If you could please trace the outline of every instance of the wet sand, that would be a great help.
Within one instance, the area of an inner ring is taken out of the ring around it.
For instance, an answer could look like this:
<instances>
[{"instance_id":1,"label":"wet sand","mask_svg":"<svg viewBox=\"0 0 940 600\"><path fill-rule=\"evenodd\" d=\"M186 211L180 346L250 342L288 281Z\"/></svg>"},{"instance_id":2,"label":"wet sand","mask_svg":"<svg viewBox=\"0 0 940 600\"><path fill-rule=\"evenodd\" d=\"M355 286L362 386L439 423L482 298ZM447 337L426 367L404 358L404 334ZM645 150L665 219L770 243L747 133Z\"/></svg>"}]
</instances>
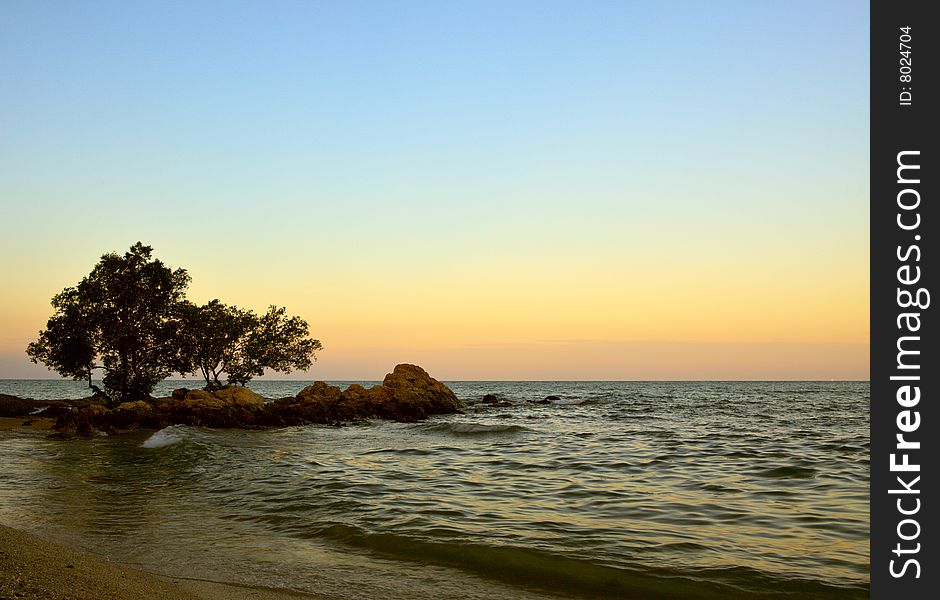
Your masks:
<instances>
[{"instance_id":1,"label":"wet sand","mask_svg":"<svg viewBox=\"0 0 940 600\"><path fill-rule=\"evenodd\" d=\"M49 542L41 538L0 525L0 597L4 600L178 600L296 600L302 598L314 599L327 597L286 590L247 587L213 582L160 576L115 563L84 551Z\"/></svg>"}]
</instances>

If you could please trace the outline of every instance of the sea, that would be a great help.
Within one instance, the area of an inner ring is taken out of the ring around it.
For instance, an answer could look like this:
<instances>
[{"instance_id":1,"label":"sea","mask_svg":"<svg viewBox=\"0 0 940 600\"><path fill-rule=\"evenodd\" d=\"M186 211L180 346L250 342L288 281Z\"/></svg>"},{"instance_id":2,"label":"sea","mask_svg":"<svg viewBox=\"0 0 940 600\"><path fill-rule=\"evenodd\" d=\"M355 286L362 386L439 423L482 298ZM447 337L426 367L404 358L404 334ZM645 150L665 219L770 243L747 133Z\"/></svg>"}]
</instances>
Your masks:
<instances>
[{"instance_id":1,"label":"sea","mask_svg":"<svg viewBox=\"0 0 940 600\"><path fill-rule=\"evenodd\" d=\"M411 423L373 421L249 431L178 426L70 441L53 440L34 430L0 431L0 523L90 550L118 562L170 576L318 593L334 599L739 598L867 598L869 586L869 382L447 382L465 405L464 412ZM0 392L35 398L75 398L88 395L81 384L68 381L0 380ZM294 395L309 382L263 380L248 385L269 399ZM191 380L162 382L155 395L199 385ZM480 402L485 394L497 395L498 404Z\"/></svg>"}]
</instances>

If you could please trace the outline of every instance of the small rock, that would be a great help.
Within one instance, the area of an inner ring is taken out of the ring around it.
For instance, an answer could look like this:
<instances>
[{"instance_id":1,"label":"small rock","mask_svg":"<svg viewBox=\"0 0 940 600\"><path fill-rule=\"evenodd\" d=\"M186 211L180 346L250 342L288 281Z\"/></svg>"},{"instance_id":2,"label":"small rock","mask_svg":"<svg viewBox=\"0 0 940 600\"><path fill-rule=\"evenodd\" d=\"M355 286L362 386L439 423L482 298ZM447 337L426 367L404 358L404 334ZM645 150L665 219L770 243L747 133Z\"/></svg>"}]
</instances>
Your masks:
<instances>
[{"instance_id":1,"label":"small rock","mask_svg":"<svg viewBox=\"0 0 940 600\"><path fill-rule=\"evenodd\" d=\"M482 402L488 404L495 404L498 402L498 398L493 394L487 394L483 396Z\"/></svg>"}]
</instances>

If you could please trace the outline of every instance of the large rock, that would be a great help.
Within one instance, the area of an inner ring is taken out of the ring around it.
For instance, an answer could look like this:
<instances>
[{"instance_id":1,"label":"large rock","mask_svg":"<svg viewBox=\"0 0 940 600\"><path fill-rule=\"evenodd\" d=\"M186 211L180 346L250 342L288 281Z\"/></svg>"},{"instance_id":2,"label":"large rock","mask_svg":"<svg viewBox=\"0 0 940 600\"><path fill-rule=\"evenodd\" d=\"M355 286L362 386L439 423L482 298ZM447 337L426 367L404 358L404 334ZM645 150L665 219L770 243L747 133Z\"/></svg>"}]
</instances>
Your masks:
<instances>
[{"instance_id":1,"label":"large rock","mask_svg":"<svg viewBox=\"0 0 940 600\"><path fill-rule=\"evenodd\" d=\"M337 406L342 398L342 392L338 387L329 385L322 381L318 381L302 389L296 397L289 397L277 400L268 408L266 422L271 425L296 425L312 423L328 423L336 421Z\"/></svg>"},{"instance_id":2,"label":"large rock","mask_svg":"<svg viewBox=\"0 0 940 600\"><path fill-rule=\"evenodd\" d=\"M118 429L159 428L162 423L160 416L154 409L154 405L150 402L141 400L137 401L121 403L111 412L110 419L112 425Z\"/></svg>"},{"instance_id":3,"label":"large rock","mask_svg":"<svg viewBox=\"0 0 940 600\"><path fill-rule=\"evenodd\" d=\"M383 384L368 389L355 383L344 391L320 381L306 387L294 398L287 398L276 401L269 409L269 423L276 424L331 423L372 418L378 418L402 421L415 421L436 414L460 412L460 401L447 386L432 378L420 367L402 363L384 378Z\"/></svg>"},{"instance_id":4,"label":"large rock","mask_svg":"<svg viewBox=\"0 0 940 600\"><path fill-rule=\"evenodd\" d=\"M20 398L16 396L5 394L0 394L0 417L13 417L28 416L33 409L37 406L35 400Z\"/></svg>"},{"instance_id":5,"label":"large rock","mask_svg":"<svg viewBox=\"0 0 940 600\"><path fill-rule=\"evenodd\" d=\"M452 390L442 383L433 378L420 366L408 364L401 364L396 366L393 372L386 375L382 385L391 395L390 407L395 415L395 420L407 420L422 419L434 414L442 414L459 412L461 404Z\"/></svg>"},{"instance_id":6,"label":"large rock","mask_svg":"<svg viewBox=\"0 0 940 600\"><path fill-rule=\"evenodd\" d=\"M264 398L247 388L234 386L214 391L181 389L175 390L171 398L159 400L154 406L162 424L184 424L211 427L226 427L233 428L254 426L266 407Z\"/></svg>"},{"instance_id":7,"label":"large rock","mask_svg":"<svg viewBox=\"0 0 940 600\"><path fill-rule=\"evenodd\" d=\"M103 431L111 431L115 428L112 420L114 412L101 403L91 403L80 406L75 406L58 417L54 427L63 437L91 437L96 430Z\"/></svg>"}]
</instances>

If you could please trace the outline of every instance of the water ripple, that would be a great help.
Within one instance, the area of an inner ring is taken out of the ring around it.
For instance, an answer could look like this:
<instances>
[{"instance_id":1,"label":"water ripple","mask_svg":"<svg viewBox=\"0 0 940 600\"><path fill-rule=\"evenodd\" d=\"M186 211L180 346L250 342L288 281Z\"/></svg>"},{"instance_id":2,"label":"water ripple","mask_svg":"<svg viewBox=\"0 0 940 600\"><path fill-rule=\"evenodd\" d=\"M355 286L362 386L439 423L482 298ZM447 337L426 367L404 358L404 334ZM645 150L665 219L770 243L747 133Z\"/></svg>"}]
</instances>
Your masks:
<instances>
[{"instance_id":1,"label":"water ripple","mask_svg":"<svg viewBox=\"0 0 940 600\"><path fill-rule=\"evenodd\" d=\"M56 442L29 433L0 433L0 521L39 531L73 532L85 546L169 572L220 571L220 578L314 590L358 572L376 588L355 593L365 598L394 583L384 578L400 560L442 589L452 589L465 571L513 592L454 592L454 597L511 597L550 592L582 597L866 597L868 582L868 385L845 383L480 383L453 384L460 398L477 401L490 392L510 403L503 407L474 404L471 411L418 424L366 422L347 427L293 427L270 431L215 431L181 426L78 442ZM583 403L536 404L550 395ZM212 547L211 558L197 550Z\"/></svg>"}]
</instances>

